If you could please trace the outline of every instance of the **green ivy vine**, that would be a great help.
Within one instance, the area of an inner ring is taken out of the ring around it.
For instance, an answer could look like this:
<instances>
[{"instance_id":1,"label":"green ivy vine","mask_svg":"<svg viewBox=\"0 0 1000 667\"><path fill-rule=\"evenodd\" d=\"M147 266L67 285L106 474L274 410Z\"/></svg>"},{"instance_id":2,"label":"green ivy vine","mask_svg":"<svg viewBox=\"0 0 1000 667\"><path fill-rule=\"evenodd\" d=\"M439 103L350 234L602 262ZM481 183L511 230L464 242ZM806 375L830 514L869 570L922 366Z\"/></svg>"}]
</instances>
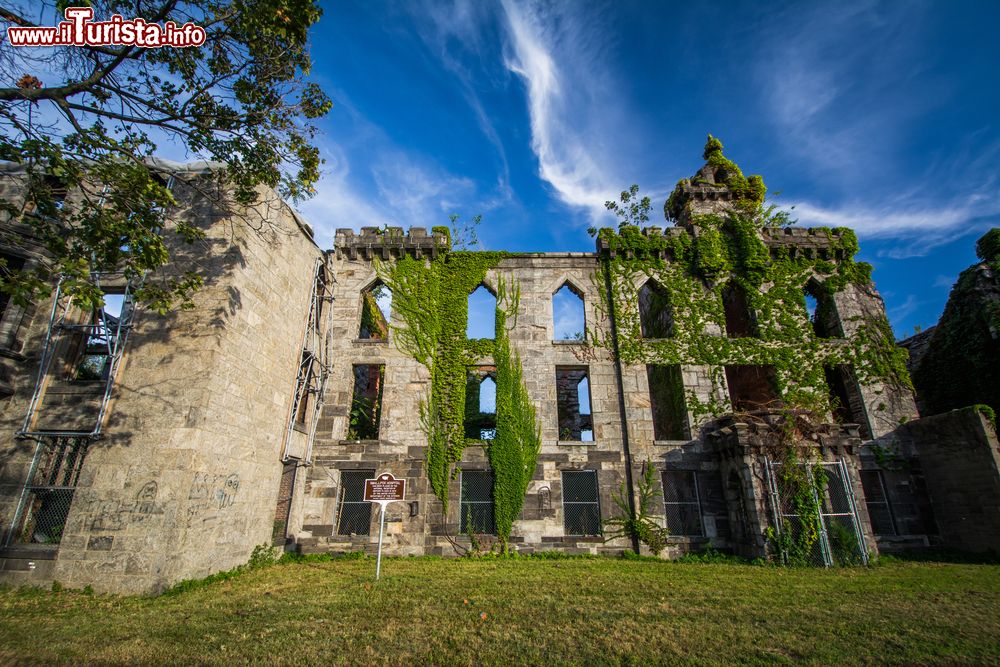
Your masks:
<instances>
[{"instance_id":1,"label":"green ivy vine","mask_svg":"<svg viewBox=\"0 0 1000 667\"><path fill-rule=\"evenodd\" d=\"M540 430L523 381L520 358L510 345L509 330L515 321L520 297L519 286L499 282L495 339L466 339L468 296L485 281L487 272L498 265L508 253L457 251L442 253L431 259L418 259L408 256L375 265L380 278L393 294L393 309L400 323L391 325L396 346L430 371L430 394L420 407L421 425L428 438L427 473L433 491L448 511L448 487L466 446L473 444L484 446L494 474L494 511L499 540L505 550L514 518L520 513L528 483L533 475L541 442ZM496 367L496 434L492 443L467 438L464 425L468 368L491 356Z\"/></svg>"},{"instance_id":2,"label":"green ivy vine","mask_svg":"<svg viewBox=\"0 0 1000 667\"><path fill-rule=\"evenodd\" d=\"M820 308L829 308L830 297L850 284L866 287L870 284L871 265L853 260L859 246L852 229L817 229L814 233L827 236L829 254L791 253L781 246L772 253L762 237L762 229L773 226L775 216L756 201L743 199L723 214L696 215L690 218L691 229L675 228L660 232L655 227L642 232L638 227L604 228L597 233L601 243L608 251L593 279L601 301L597 307L605 317L610 311L605 285L609 276L616 311L621 361L626 364L709 365L717 392L707 401L689 392L687 404L697 419L730 411L727 397L722 393L724 366L737 364L774 366L784 404L825 413L831 408L823 367L851 363L861 382L878 379L909 387L905 350L897 349L888 321L883 317L857 323L857 335L833 342L817 336L807 314L804 289L807 284L820 296ZM672 305L673 326L670 338L643 339L639 308L639 292L646 280L653 280ZM738 338L704 333L709 328L725 332L723 293L731 284L741 288L755 317L756 336ZM594 346L612 349L609 332L588 330L588 337Z\"/></svg>"}]
</instances>

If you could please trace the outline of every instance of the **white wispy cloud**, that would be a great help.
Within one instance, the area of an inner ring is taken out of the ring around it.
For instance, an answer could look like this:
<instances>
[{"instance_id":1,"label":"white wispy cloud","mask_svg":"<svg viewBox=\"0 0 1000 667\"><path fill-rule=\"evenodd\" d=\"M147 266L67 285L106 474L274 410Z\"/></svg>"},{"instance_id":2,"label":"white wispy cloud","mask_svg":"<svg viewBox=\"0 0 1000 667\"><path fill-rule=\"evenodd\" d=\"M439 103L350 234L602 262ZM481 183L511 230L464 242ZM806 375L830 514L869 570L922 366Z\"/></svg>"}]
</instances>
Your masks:
<instances>
[{"instance_id":1,"label":"white wispy cloud","mask_svg":"<svg viewBox=\"0 0 1000 667\"><path fill-rule=\"evenodd\" d=\"M509 51L505 66L523 80L527 92L533 151L538 158L540 176L551 185L564 203L589 209L593 215L603 214L603 202L623 186L610 153L601 150L601 142L594 138L616 136L613 119L594 117L594 111L600 107L595 100L608 93L607 74L587 47L593 40L569 14L555 15L553 8L534 4L504 0ZM570 57L556 58L562 47L562 55L569 53Z\"/></svg>"},{"instance_id":2,"label":"white wispy cloud","mask_svg":"<svg viewBox=\"0 0 1000 667\"><path fill-rule=\"evenodd\" d=\"M902 242L892 250L886 252L886 257L901 258L924 255L935 247L952 240L960 235L976 233L995 225L1000 217L1000 195L976 192L950 201L924 202L904 196L898 200L876 205L857 203L834 207L823 206L806 201L793 202L793 215L802 226L851 227L863 238L899 238Z\"/></svg>"}]
</instances>

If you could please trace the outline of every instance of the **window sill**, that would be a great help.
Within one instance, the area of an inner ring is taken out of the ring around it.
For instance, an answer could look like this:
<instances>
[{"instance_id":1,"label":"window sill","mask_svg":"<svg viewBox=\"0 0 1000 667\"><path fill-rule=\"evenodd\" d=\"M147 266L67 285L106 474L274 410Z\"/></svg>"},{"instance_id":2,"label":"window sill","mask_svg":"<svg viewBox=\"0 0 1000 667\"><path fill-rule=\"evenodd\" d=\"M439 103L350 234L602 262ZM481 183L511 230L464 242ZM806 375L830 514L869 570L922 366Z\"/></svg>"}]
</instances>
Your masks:
<instances>
[{"instance_id":1,"label":"window sill","mask_svg":"<svg viewBox=\"0 0 1000 667\"><path fill-rule=\"evenodd\" d=\"M687 439L673 440L654 440L653 442L654 446L665 446L674 447L679 446L686 445L692 442L692 439L688 438Z\"/></svg>"},{"instance_id":2,"label":"window sill","mask_svg":"<svg viewBox=\"0 0 1000 667\"><path fill-rule=\"evenodd\" d=\"M589 347L589 342L585 340L567 339L563 339L561 340L551 340L552 344L558 346L571 346Z\"/></svg>"},{"instance_id":3,"label":"window sill","mask_svg":"<svg viewBox=\"0 0 1000 667\"><path fill-rule=\"evenodd\" d=\"M710 543L711 538L703 536L687 535L671 535L666 538L667 544L695 544Z\"/></svg>"},{"instance_id":4,"label":"window sill","mask_svg":"<svg viewBox=\"0 0 1000 667\"><path fill-rule=\"evenodd\" d=\"M380 444L382 441L379 439L343 439L339 441L339 445L365 445Z\"/></svg>"},{"instance_id":5,"label":"window sill","mask_svg":"<svg viewBox=\"0 0 1000 667\"><path fill-rule=\"evenodd\" d=\"M43 560L53 560L57 558L59 548L59 544L38 544L34 545L13 545L0 549L0 558L19 558Z\"/></svg>"},{"instance_id":6,"label":"window sill","mask_svg":"<svg viewBox=\"0 0 1000 667\"><path fill-rule=\"evenodd\" d=\"M594 446L598 444L597 441L588 441L566 440L558 440L557 443L558 446L575 446L577 445Z\"/></svg>"},{"instance_id":7,"label":"window sill","mask_svg":"<svg viewBox=\"0 0 1000 667\"><path fill-rule=\"evenodd\" d=\"M357 338L352 340L352 343L358 345L387 345L389 340L385 339L361 339Z\"/></svg>"},{"instance_id":8,"label":"window sill","mask_svg":"<svg viewBox=\"0 0 1000 667\"><path fill-rule=\"evenodd\" d=\"M308 425L304 424L297 423L293 423L292 427L294 431L304 434L308 435L309 431Z\"/></svg>"}]
</instances>

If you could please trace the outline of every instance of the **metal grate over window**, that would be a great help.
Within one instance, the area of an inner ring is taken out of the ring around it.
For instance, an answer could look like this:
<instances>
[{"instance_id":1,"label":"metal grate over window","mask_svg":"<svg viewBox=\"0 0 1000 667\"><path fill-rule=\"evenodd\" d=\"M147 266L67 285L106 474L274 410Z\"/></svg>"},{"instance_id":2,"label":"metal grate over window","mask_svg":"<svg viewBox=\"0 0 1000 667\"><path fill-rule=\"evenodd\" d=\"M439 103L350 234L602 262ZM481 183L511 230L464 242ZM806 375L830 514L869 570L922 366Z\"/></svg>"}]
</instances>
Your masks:
<instances>
[{"instance_id":1,"label":"metal grate over window","mask_svg":"<svg viewBox=\"0 0 1000 667\"><path fill-rule=\"evenodd\" d=\"M469 532L492 535L496 534L493 493L493 476L492 471L463 470L461 474L461 519L460 528L462 533Z\"/></svg>"},{"instance_id":2,"label":"metal grate over window","mask_svg":"<svg viewBox=\"0 0 1000 667\"><path fill-rule=\"evenodd\" d=\"M563 508L564 512L564 527L566 535L592 536L601 534L601 517L598 487L596 471L563 471L562 476Z\"/></svg>"},{"instance_id":3,"label":"metal grate over window","mask_svg":"<svg viewBox=\"0 0 1000 667\"><path fill-rule=\"evenodd\" d=\"M663 485L663 494L666 518L666 527L671 535L686 536L700 536L704 534L699 495L698 480L695 471L675 470L663 471L662 481Z\"/></svg>"},{"instance_id":4,"label":"metal grate over window","mask_svg":"<svg viewBox=\"0 0 1000 667\"><path fill-rule=\"evenodd\" d=\"M58 544L61 540L75 491L90 442L88 438L55 438L40 444L26 489L23 503L19 510L15 528L12 535L13 541L21 543Z\"/></svg>"},{"instance_id":5,"label":"metal grate over window","mask_svg":"<svg viewBox=\"0 0 1000 667\"><path fill-rule=\"evenodd\" d=\"M879 470L861 470L860 475L865 496L865 500L874 534L892 536L897 534L892 512L885 489L883 473Z\"/></svg>"},{"instance_id":6,"label":"metal grate over window","mask_svg":"<svg viewBox=\"0 0 1000 667\"><path fill-rule=\"evenodd\" d=\"M369 535L371 520L371 503L363 500L365 479L373 479L375 471L371 469L366 470L342 470L339 508L338 535Z\"/></svg>"}]
</instances>

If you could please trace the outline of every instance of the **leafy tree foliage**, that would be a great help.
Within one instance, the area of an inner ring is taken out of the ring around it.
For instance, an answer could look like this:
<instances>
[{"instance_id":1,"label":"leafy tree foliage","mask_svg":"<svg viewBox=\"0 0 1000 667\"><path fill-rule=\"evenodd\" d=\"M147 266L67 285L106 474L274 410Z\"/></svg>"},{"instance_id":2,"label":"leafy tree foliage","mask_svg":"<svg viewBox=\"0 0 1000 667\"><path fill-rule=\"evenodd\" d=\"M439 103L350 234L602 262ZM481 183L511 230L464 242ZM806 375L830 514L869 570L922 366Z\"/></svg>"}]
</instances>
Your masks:
<instances>
[{"instance_id":1,"label":"leafy tree foliage","mask_svg":"<svg viewBox=\"0 0 1000 667\"><path fill-rule=\"evenodd\" d=\"M27 174L28 200L0 202L5 216L31 226L51 257L50 268L16 273L0 270L0 288L22 303L47 291L52 272L63 275L63 287L80 305L100 303L100 297L87 278L94 271L122 270L129 276L142 276L168 262L170 255L161 212L176 202L149 159L164 140L180 145L191 155L225 163L237 206L254 203L263 184L294 200L312 195L321 162L314 144L315 120L328 112L332 103L317 85L303 81L310 69L306 34L322 13L316 0L101 0L80 3L26 1L0 4L0 20L16 26L55 26L65 5L87 4L94 8L94 21L110 19L113 14L155 22L195 23L205 29L207 38L201 47L147 49L134 46L0 48L0 160L19 164ZM145 283L137 297L161 313L185 301L201 282L195 274ZM170 231L191 243L202 233L181 220ZM62 206L62 195L71 192L73 205Z\"/></svg>"}]
</instances>

